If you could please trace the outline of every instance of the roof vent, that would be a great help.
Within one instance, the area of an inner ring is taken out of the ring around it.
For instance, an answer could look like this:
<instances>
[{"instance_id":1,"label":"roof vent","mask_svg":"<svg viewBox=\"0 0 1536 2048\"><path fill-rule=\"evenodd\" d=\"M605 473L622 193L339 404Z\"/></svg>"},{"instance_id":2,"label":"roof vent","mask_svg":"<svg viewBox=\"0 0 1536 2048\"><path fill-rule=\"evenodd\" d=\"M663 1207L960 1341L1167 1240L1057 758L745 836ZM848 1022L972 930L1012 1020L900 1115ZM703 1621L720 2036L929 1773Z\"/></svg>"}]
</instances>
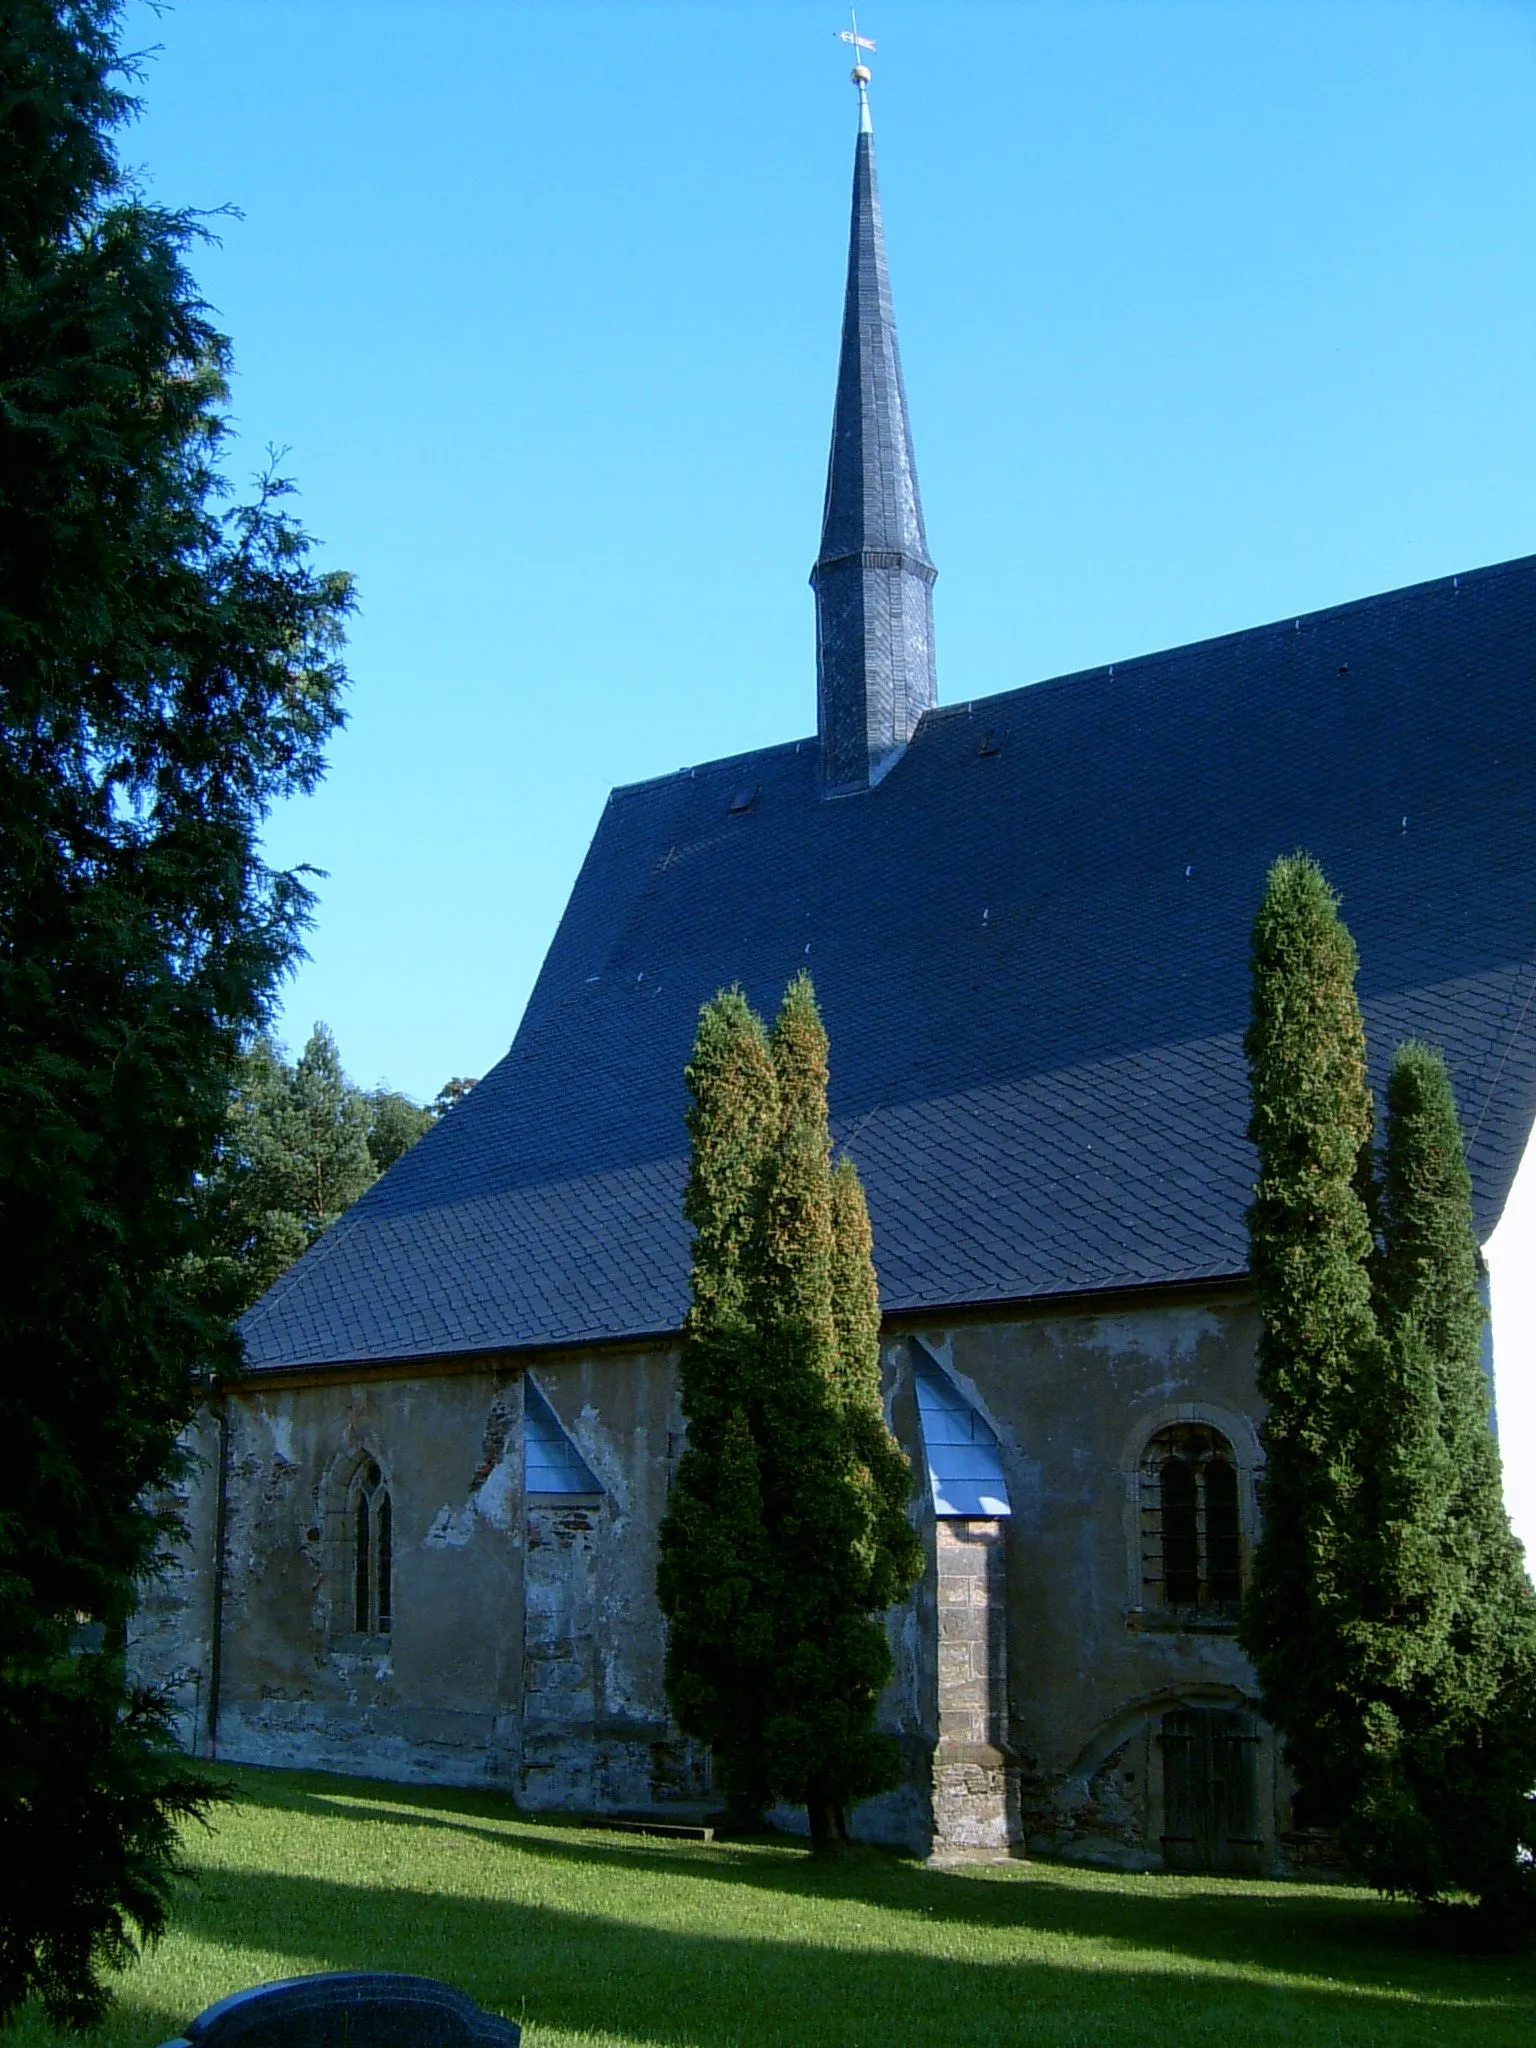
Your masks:
<instances>
[{"instance_id":1,"label":"roof vent","mask_svg":"<svg viewBox=\"0 0 1536 2048\"><path fill-rule=\"evenodd\" d=\"M730 801L729 808L730 814L739 814L748 811L753 805L758 795L760 785L744 785L738 789Z\"/></svg>"},{"instance_id":2,"label":"roof vent","mask_svg":"<svg viewBox=\"0 0 1536 2048\"><path fill-rule=\"evenodd\" d=\"M1007 730L988 728L984 733L978 749L978 758L989 758L1000 754L1006 742Z\"/></svg>"}]
</instances>

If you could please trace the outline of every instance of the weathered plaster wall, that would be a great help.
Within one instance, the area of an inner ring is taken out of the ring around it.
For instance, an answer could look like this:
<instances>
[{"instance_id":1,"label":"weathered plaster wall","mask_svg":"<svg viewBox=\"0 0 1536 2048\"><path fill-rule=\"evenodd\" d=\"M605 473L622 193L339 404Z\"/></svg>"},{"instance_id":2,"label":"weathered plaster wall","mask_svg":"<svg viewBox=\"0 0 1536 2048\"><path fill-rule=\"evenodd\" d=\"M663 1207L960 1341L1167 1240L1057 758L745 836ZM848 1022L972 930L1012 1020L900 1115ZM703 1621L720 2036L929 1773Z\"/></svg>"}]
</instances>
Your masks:
<instances>
[{"instance_id":1,"label":"weathered plaster wall","mask_svg":"<svg viewBox=\"0 0 1536 2048\"><path fill-rule=\"evenodd\" d=\"M183 1438L190 1460L188 1472L166 1499L181 1519L185 1538L163 1546L160 1574L145 1586L128 1632L129 1653L140 1681L164 1690L171 1702L177 1738L189 1753L201 1753L206 1747L211 1690L215 1675L214 1642L217 1590L213 1566L221 1434L216 1419L206 1411L198 1416Z\"/></svg>"},{"instance_id":2,"label":"weathered plaster wall","mask_svg":"<svg viewBox=\"0 0 1536 2048\"><path fill-rule=\"evenodd\" d=\"M521 1383L515 1375L488 1370L466 1375L243 1387L229 1398L228 1496L217 1752L230 1759L454 1782L515 1779L522 1672L523 1573ZM352 1605L351 1482L369 1459L378 1464L393 1503L393 1630L388 1636L357 1633Z\"/></svg>"},{"instance_id":3,"label":"weathered plaster wall","mask_svg":"<svg viewBox=\"0 0 1536 2048\"><path fill-rule=\"evenodd\" d=\"M527 1505L525 1685L521 1793L528 1806L615 1811L707 1796L707 1760L679 1738L667 1717L663 1688L664 1628L654 1589L656 1535L683 1432L675 1391L675 1354L609 1352L563 1356L535 1368L538 1385L603 1489L601 1499L578 1503L533 1499Z\"/></svg>"},{"instance_id":4,"label":"weathered plaster wall","mask_svg":"<svg viewBox=\"0 0 1536 2048\"><path fill-rule=\"evenodd\" d=\"M136 1661L146 1676L176 1682L188 1747L208 1746L214 1600L222 1594L216 1751L230 1760L335 1769L402 1779L504 1783L531 1805L610 1808L705 1795L708 1765L668 1725L662 1690L663 1628L652 1585L655 1536L681 1434L672 1352L623 1352L540 1360L534 1377L603 1489L589 1501L526 1500L523 1483L523 1370L499 1362L455 1371L339 1373L244 1384L228 1396L223 1581L214 1571L219 1430L210 1416L196 1426L203 1457L186 1504L192 1535L162 1586L151 1589L137 1623ZM391 1494L393 1625L388 1634L358 1634L353 1606L352 1481L371 1460Z\"/></svg>"},{"instance_id":5,"label":"weathered plaster wall","mask_svg":"<svg viewBox=\"0 0 1536 2048\"><path fill-rule=\"evenodd\" d=\"M683 1436L672 1350L610 1349L438 1370L377 1369L246 1384L229 1397L228 1494L218 1748L225 1757L412 1778L503 1783L530 1806L619 1810L708 1797L707 1766L668 1725L662 1686L664 1631L654 1595L655 1534ZM1228 1626L1180 1627L1142 1605L1139 1466L1148 1438L1171 1421L1208 1422L1229 1438L1241 1470L1244 1543L1254 1538L1256 1318L1247 1297L1237 1292L919 1323L888 1333L885 1358L892 1425L924 1469L910 1370L918 1336L998 1434L1014 1513L995 1522L937 1523L922 1491L914 1505L929 1561L909 1601L888 1617L894 1669L881 1714L907 1758L907 1783L854 1816L860 1834L941 1851L1031 1849L1140 1866L1159 1862L1164 1824L1159 1717L1175 1708L1252 1706L1252 1675ZM187 1502L197 1535L175 1578L147 1604L138 1629L141 1667L179 1680L189 1734L212 1682L214 1433ZM388 1637L357 1636L352 1615L347 1487L365 1459L379 1463L394 1506L394 1625ZM530 1371L602 1489L589 1499L524 1498L522 1452L523 1371ZM1261 1864L1276 1862L1285 1800L1265 1734Z\"/></svg>"},{"instance_id":6,"label":"weathered plaster wall","mask_svg":"<svg viewBox=\"0 0 1536 2048\"><path fill-rule=\"evenodd\" d=\"M1240 1467L1245 1551L1255 1536L1258 1400L1254 1375L1257 1317L1246 1293L1127 1301L1110 1311L1065 1306L943 1325L915 1324L886 1342L887 1369L897 1381L911 1372L910 1338L919 1335L999 1434L1014 1513L1005 1528L1007 1685L1005 1746L1016 1756L1024 1842L1035 1850L1140 1866L1161 1861L1157 1720L1170 1706L1251 1704L1254 1677L1230 1627L1175 1628L1142 1607L1138 1465L1148 1439L1171 1421L1207 1421L1228 1437ZM1275 1861L1277 1829L1273 1758L1266 1756L1266 1861Z\"/></svg>"}]
</instances>

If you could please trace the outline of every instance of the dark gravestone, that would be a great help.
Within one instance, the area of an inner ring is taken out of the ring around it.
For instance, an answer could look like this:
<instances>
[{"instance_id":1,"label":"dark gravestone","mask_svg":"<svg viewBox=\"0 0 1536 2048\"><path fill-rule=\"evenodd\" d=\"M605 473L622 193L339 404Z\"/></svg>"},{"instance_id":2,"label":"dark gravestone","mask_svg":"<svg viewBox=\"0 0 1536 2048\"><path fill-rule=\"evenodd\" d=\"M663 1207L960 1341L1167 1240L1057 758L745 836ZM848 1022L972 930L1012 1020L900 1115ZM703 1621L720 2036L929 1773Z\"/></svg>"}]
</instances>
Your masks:
<instances>
[{"instance_id":1,"label":"dark gravestone","mask_svg":"<svg viewBox=\"0 0 1536 2048\"><path fill-rule=\"evenodd\" d=\"M462 1991L433 1979L396 1973L340 1972L283 1980L236 1993L205 2010L189 2026L184 2036L164 2048L519 2048L520 2028L514 2023L482 2010Z\"/></svg>"}]
</instances>

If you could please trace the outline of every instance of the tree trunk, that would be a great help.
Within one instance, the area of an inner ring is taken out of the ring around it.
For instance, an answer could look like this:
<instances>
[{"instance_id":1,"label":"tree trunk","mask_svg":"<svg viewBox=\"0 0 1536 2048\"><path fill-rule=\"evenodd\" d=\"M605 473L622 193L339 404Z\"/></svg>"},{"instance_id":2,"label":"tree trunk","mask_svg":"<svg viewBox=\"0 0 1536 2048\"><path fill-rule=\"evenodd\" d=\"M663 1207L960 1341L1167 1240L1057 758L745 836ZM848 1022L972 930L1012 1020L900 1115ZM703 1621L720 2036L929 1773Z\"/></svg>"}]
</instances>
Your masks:
<instances>
[{"instance_id":1,"label":"tree trunk","mask_svg":"<svg viewBox=\"0 0 1536 2048\"><path fill-rule=\"evenodd\" d=\"M807 1811L810 1827L812 1852L820 1855L834 1855L840 1846L836 1809L832 1801L823 1797L807 1799Z\"/></svg>"}]
</instances>

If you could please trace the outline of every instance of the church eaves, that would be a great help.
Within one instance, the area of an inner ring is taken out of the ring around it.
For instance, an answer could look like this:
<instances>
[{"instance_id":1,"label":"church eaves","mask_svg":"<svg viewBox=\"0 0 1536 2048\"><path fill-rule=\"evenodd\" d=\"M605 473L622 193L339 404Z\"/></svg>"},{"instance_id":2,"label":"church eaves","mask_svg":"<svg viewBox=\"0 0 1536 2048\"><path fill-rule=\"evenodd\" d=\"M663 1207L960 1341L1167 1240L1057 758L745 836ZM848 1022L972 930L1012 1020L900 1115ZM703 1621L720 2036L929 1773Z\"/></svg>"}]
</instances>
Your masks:
<instances>
[{"instance_id":1,"label":"church eaves","mask_svg":"<svg viewBox=\"0 0 1536 2048\"><path fill-rule=\"evenodd\" d=\"M816 597L819 729L825 789L831 793L868 787L898 758L924 712L936 705L932 607L933 564L929 561L896 335L865 85L858 72L861 116L855 159L849 257L841 349L821 544L811 578Z\"/></svg>"}]
</instances>

